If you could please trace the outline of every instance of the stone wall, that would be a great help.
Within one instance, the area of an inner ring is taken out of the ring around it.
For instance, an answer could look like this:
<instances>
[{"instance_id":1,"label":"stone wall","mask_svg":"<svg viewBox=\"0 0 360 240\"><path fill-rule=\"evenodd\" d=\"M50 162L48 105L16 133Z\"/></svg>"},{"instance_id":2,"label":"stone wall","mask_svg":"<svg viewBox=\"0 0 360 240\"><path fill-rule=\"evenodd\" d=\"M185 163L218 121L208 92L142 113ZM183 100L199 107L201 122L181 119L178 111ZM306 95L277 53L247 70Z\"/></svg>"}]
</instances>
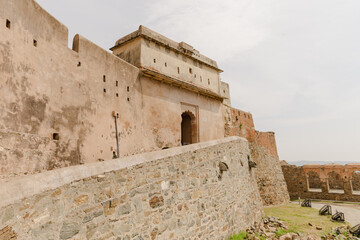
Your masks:
<instances>
[{"instance_id":1,"label":"stone wall","mask_svg":"<svg viewBox=\"0 0 360 240\"><path fill-rule=\"evenodd\" d=\"M283 171L290 196L292 199L303 198L320 199L331 200L352 201L356 202L360 201L360 192L359 190L360 180L358 172L360 169L360 164L335 165L329 164L331 165L305 165L300 167L293 165L282 165Z\"/></svg>"},{"instance_id":2,"label":"stone wall","mask_svg":"<svg viewBox=\"0 0 360 240\"><path fill-rule=\"evenodd\" d=\"M0 205L0 234L17 237L17 239L134 239L225 239L231 235L261 220L263 214L262 203L257 187L253 171L249 169L247 157L250 153L247 140L236 137L180 147L113 160L59 169L39 174L17 178L10 181L1 183L0 194L2 198ZM219 161L225 162L229 169L219 178Z\"/></svg>"},{"instance_id":3,"label":"stone wall","mask_svg":"<svg viewBox=\"0 0 360 240\"><path fill-rule=\"evenodd\" d=\"M289 201L289 196L277 152L275 137L273 132L260 132L255 130L252 114L248 112L246 112L230 107L224 107L225 115L225 136L240 136L246 138L249 142L251 153L251 159L256 162L257 167L254 171L256 176L258 186L264 205L274 205L286 203Z\"/></svg>"}]
</instances>

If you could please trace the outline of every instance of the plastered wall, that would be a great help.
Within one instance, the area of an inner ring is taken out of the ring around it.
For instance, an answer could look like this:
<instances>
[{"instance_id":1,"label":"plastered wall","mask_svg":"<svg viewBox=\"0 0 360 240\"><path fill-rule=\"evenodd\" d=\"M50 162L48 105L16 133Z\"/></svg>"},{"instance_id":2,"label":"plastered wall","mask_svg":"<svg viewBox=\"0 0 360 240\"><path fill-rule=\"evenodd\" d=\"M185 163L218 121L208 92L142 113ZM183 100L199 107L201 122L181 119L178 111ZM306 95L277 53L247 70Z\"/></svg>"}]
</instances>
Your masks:
<instances>
[{"instance_id":1,"label":"plastered wall","mask_svg":"<svg viewBox=\"0 0 360 240\"><path fill-rule=\"evenodd\" d=\"M168 147L180 146L182 103L193 105L198 108L198 141L205 141L222 138L223 136L221 101L212 99L185 89L168 85L142 76L138 68L101 48L81 36L76 35L73 42L73 49L68 48L68 29L42 9L39 5L32 1L21 0L17 1L8 1L0 0L0 7L0 97L0 178L33 173L74 165L111 159L117 148L114 113L117 118L120 157Z\"/></svg>"},{"instance_id":2,"label":"plastered wall","mask_svg":"<svg viewBox=\"0 0 360 240\"><path fill-rule=\"evenodd\" d=\"M226 239L231 235L252 225L257 225L263 216L262 203L257 187L254 173L249 169L247 156L250 152L247 140L236 137L231 137L220 140L175 148L97 163L54 170L52 174L45 173L19 178L6 184L0 191L3 197L0 210L0 234L18 239L158 239ZM223 173L221 180L219 178L219 161L225 162L229 166L229 170ZM36 185L36 189L26 189L31 185ZM10 198L13 203L4 205ZM38 185L38 181L46 183L46 185ZM25 198L18 194L15 192L21 192Z\"/></svg>"}]
</instances>

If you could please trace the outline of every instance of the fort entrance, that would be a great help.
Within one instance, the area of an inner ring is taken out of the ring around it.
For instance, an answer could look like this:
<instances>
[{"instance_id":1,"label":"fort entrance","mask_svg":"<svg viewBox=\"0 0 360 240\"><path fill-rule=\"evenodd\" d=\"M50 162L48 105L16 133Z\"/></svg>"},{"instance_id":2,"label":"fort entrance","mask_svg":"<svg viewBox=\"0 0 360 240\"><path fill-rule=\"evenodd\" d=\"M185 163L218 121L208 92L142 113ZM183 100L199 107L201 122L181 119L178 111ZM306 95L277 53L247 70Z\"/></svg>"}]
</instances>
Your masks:
<instances>
[{"instance_id":1,"label":"fort entrance","mask_svg":"<svg viewBox=\"0 0 360 240\"><path fill-rule=\"evenodd\" d=\"M185 111L187 112L183 112L181 116L182 117L181 126L181 145L187 145L198 142L196 140L196 119L194 115L189 111Z\"/></svg>"}]
</instances>

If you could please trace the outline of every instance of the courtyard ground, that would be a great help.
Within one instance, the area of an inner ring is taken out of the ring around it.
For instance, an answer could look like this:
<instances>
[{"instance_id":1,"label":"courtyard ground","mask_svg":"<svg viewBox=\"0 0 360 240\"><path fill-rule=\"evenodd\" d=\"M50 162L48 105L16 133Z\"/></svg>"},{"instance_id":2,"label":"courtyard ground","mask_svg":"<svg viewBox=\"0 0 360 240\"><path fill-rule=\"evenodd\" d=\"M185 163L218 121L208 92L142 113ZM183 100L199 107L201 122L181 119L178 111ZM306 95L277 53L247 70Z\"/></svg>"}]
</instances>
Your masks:
<instances>
[{"instance_id":1,"label":"courtyard ground","mask_svg":"<svg viewBox=\"0 0 360 240\"><path fill-rule=\"evenodd\" d=\"M287 231L298 232L302 234L307 235L323 236L329 233L335 228L347 224L343 223L334 222L330 221L330 216L323 216L319 215L318 210L314 208L302 207L298 204L292 203L287 205L272 207L266 207L264 210L266 216L274 216L279 218L284 221L287 226Z\"/></svg>"}]
</instances>

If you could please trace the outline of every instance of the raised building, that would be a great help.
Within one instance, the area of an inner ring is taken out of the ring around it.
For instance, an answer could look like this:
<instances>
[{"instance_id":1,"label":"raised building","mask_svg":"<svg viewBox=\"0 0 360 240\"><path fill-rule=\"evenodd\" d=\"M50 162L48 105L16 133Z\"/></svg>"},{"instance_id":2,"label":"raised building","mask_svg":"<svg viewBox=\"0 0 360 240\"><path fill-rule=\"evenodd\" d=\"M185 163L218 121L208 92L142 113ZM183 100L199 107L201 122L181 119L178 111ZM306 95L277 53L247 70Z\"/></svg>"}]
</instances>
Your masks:
<instances>
[{"instance_id":1,"label":"raised building","mask_svg":"<svg viewBox=\"0 0 360 240\"><path fill-rule=\"evenodd\" d=\"M280 204L287 202L289 198L278 158L274 134L255 131L252 114L231 107L229 85L219 79L221 71L215 61L204 56L187 43L173 41L143 26L136 31L118 40L109 52L77 34L74 38L72 50L68 48L68 29L44 10L34 0L0 1L0 140L0 194L2 198L0 206L0 234L17 235L25 239L31 235L34 239L69 239L69 233L89 239L89 228L96 223L94 233L122 236L137 232L142 225L145 236L162 235L165 240L171 236L187 238L201 229L201 235L211 239L215 236L226 236L261 220L262 205ZM220 162L226 163L228 172L218 168ZM192 217L196 224L186 217L191 213L197 214ZM162 218L166 227L155 220ZM23 216L21 222L13 216ZM128 217L114 218L114 214ZM28 232L23 226L31 226ZM49 236L44 232L49 227ZM179 224L180 219L187 224Z\"/></svg>"}]
</instances>

